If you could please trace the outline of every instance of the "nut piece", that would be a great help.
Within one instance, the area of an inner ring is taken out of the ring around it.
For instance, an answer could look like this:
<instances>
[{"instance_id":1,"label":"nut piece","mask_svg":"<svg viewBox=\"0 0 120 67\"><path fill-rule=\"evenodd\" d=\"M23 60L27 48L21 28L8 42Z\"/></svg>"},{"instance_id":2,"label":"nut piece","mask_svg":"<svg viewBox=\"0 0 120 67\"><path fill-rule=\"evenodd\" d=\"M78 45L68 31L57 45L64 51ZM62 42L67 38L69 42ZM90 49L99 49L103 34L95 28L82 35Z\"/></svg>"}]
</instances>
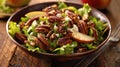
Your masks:
<instances>
[{"instance_id":1,"label":"nut piece","mask_svg":"<svg viewBox=\"0 0 120 67\"><path fill-rule=\"evenodd\" d=\"M75 23L79 22L79 16L76 14L75 14L72 12L68 10L67 11L66 9L65 14L67 14L67 16L71 19L73 19L71 20Z\"/></svg>"},{"instance_id":2,"label":"nut piece","mask_svg":"<svg viewBox=\"0 0 120 67\"><path fill-rule=\"evenodd\" d=\"M80 32L84 34L88 34L88 27L86 23L87 22L85 22L82 20L80 20L77 24L78 27Z\"/></svg>"},{"instance_id":3,"label":"nut piece","mask_svg":"<svg viewBox=\"0 0 120 67\"><path fill-rule=\"evenodd\" d=\"M64 38L59 38L57 42L58 45L61 46L72 43L72 42L71 38L70 40L71 36L67 36L69 35L62 37Z\"/></svg>"},{"instance_id":4,"label":"nut piece","mask_svg":"<svg viewBox=\"0 0 120 67\"><path fill-rule=\"evenodd\" d=\"M42 25L38 27L36 27L36 31L42 33L48 33L50 29L50 26L48 25Z\"/></svg>"},{"instance_id":5,"label":"nut piece","mask_svg":"<svg viewBox=\"0 0 120 67\"><path fill-rule=\"evenodd\" d=\"M49 46L50 46L48 42L42 34L38 34L38 38L44 45L44 47L45 45L48 50L49 50Z\"/></svg>"},{"instance_id":6,"label":"nut piece","mask_svg":"<svg viewBox=\"0 0 120 67\"><path fill-rule=\"evenodd\" d=\"M15 38L17 41L18 42L22 44L23 44L26 39L27 41L27 38L24 34L20 33L15 33Z\"/></svg>"},{"instance_id":7,"label":"nut piece","mask_svg":"<svg viewBox=\"0 0 120 67\"><path fill-rule=\"evenodd\" d=\"M50 40L53 40L58 37L56 35L54 32L52 35L51 33Z\"/></svg>"},{"instance_id":8,"label":"nut piece","mask_svg":"<svg viewBox=\"0 0 120 67\"><path fill-rule=\"evenodd\" d=\"M50 10L54 10L58 9L56 4L54 4L52 5L47 7L43 9L43 11L48 12L52 11Z\"/></svg>"},{"instance_id":9,"label":"nut piece","mask_svg":"<svg viewBox=\"0 0 120 67\"><path fill-rule=\"evenodd\" d=\"M48 50L48 48L44 45L46 44L44 44L37 38L36 37L35 42L40 48L44 50Z\"/></svg>"},{"instance_id":10,"label":"nut piece","mask_svg":"<svg viewBox=\"0 0 120 67\"><path fill-rule=\"evenodd\" d=\"M52 23L57 22L62 22L62 18L61 17L53 16L49 16L49 17L48 21Z\"/></svg>"},{"instance_id":11,"label":"nut piece","mask_svg":"<svg viewBox=\"0 0 120 67\"><path fill-rule=\"evenodd\" d=\"M25 24L26 26L30 26L34 20L38 20L40 18L38 17L34 17L36 18L32 18L28 20Z\"/></svg>"}]
</instances>

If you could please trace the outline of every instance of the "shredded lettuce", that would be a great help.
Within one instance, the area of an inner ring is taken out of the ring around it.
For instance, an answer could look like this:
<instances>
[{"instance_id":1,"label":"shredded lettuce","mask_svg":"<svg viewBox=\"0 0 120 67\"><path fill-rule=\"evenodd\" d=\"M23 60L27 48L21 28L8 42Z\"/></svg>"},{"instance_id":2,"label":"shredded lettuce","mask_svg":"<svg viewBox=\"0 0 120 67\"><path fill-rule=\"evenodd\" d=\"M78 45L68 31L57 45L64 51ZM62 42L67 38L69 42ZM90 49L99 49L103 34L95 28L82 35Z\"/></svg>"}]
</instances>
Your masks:
<instances>
[{"instance_id":1,"label":"shredded lettuce","mask_svg":"<svg viewBox=\"0 0 120 67\"><path fill-rule=\"evenodd\" d=\"M56 48L57 46L57 39L53 40L55 41L48 40L49 43L52 48Z\"/></svg>"},{"instance_id":2,"label":"shredded lettuce","mask_svg":"<svg viewBox=\"0 0 120 67\"><path fill-rule=\"evenodd\" d=\"M89 5L88 4L85 4L84 3L83 8L78 9L80 15L83 16L88 15L91 11L91 9Z\"/></svg>"},{"instance_id":3,"label":"shredded lettuce","mask_svg":"<svg viewBox=\"0 0 120 67\"><path fill-rule=\"evenodd\" d=\"M29 51L35 52L35 51L40 53L41 52L46 52L38 47L34 47L28 44L25 45Z\"/></svg>"},{"instance_id":4,"label":"shredded lettuce","mask_svg":"<svg viewBox=\"0 0 120 67\"><path fill-rule=\"evenodd\" d=\"M96 47L96 46L92 44L94 43L89 43L91 44L84 44L80 45L82 46L88 49L89 50L97 48Z\"/></svg>"},{"instance_id":5,"label":"shredded lettuce","mask_svg":"<svg viewBox=\"0 0 120 67\"><path fill-rule=\"evenodd\" d=\"M63 2L58 2L58 8L60 9L67 8L67 5Z\"/></svg>"},{"instance_id":6,"label":"shredded lettuce","mask_svg":"<svg viewBox=\"0 0 120 67\"><path fill-rule=\"evenodd\" d=\"M91 17L90 15L89 20L93 21L94 24L95 22L96 28L97 30L101 32L105 29L106 25L106 24L99 19L96 18L92 16Z\"/></svg>"},{"instance_id":7,"label":"shredded lettuce","mask_svg":"<svg viewBox=\"0 0 120 67\"><path fill-rule=\"evenodd\" d=\"M21 22L26 22L30 19L28 17L21 17Z\"/></svg>"},{"instance_id":8,"label":"shredded lettuce","mask_svg":"<svg viewBox=\"0 0 120 67\"><path fill-rule=\"evenodd\" d=\"M74 49L77 45L77 42L72 42L72 44L67 44L59 48L55 48L57 49L53 50L53 53L60 54L69 54L74 53Z\"/></svg>"},{"instance_id":9,"label":"shredded lettuce","mask_svg":"<svg viewBox=\"0 0 120 67\"><path fill-rule=\"evenodd\" d=\"M50 40L49 38L45 37L48 41L50 46L50 48L54 48L48 52L50 53L61 54L70 54L74 53L75 50L76 52L76 48L79 44L79 46L87 48L88 50L95 49L97 45L99 45L104 39L103 35L102 37L103 31L104 31L106 27L106 23L103 22L99 19L93 16L89 16L89 14L91 11L91 9L89 5L88 4L84 4L83 7L83 8L78 9L72 6L66 6L68 5L63 2L58 2L58 9L65 11L64 10L66 9L70 10L76 14L80 16L80 20L84 20L83 18L85 18L83 17L87 18L88 21L92 21L95 25L96 32L97 30L98 32L97 31L98 36L98 40L97 38L94 42L90 43L79 43L73 40L73 42L69 44L68 42L68 44L64 44L64 45L60 47L57 43L58 39L64 36L64 34L63 33L59 33L57 32L58 28L57 27L59 23L58 22L54 22L53 25L52 30L49 30L53 32L51 33L55 33L57 37L55 40ZM35 43L35 39L37 36L37 34L42 34L38 32L34 29L38 26L43 24L42 23L43 21L45 25L49 25L50 24L48 20L50 18L46 17L39 17L39 20L34 20L30 26L26 26L28 25L22 27L20 30L20 27L17 25L21 25L19 24L22 23L23 23L23 24L27 22L30 18L25 17L21 17L20 23L16 24L18 23L14 22L11 21L9 24L9 31L10 35L14 37L15 33L18 32L18 33L20 32L26 35L27 37L27 41L29 42L24 44L24 45L29 51L36 52L45 52L45 50L43 50ZM67 15L68 14L62 13L61 15L64 19L65 20L61 23L64 23L64 27L61 29L65 29L63 30L66 31L68 30L68 25L71 20ZM93 36L94 32L95 31L91 29L93 28L89 28L89 31L87 35L92 36ZM30 45L31 42L34 42L35 45L33 46ZM79 48L78 46L77 50ZM82 16L82 19L81 18Z\"/></svg>"},{"instance_id":10,"label":"shredded lettuce","mask_svg":"<svg viewBox=\"0 0 120 67\"><path fill-rule=\"evenodd\" d=\"M8 33L9 31L10 35L14 37L14 36L16 32L20 32L20 27L18 27L16 22L11 22L13 21L9 22L9 28Z\"/></svg>"},{"instance_id":11,"label":"shredded lettuce","mask_svg":"<svg viewBox=\"0 0 120 67\"><path fill-rule=\"evenodd\" d=\"M0 0L0 12L10 13L13 12L13 9L8 6L6 6L6 0Z\"/></svg>"}]
</instances>

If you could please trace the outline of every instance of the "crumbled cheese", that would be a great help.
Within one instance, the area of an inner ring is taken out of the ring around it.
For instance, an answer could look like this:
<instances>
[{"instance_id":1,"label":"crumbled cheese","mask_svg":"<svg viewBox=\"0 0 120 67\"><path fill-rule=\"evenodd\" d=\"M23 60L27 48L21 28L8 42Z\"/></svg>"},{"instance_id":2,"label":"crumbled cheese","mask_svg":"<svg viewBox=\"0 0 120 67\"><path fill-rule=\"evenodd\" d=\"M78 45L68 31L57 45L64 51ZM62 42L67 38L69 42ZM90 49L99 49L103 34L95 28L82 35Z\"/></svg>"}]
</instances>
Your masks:
<instances>
[{"instance_id":1,"label":"crumbled cheese","mask_svg":"<svg viewBox=\"0 0 120 67\"><path fill-rule=\"evenodd\" d=\"M40 25L44 25L44 21L40 21Z\"/></svg>"},{"instance_id":2,"label":"crumbled cheese","mask_svg":"<svg viewBox=\"0 0 120 67\"><path fill-rule=\"evenodd\" d=\"M65 21L71 21L71 20L67 15L65 18Z\"/></svg>"},{"instance_id":3,"label":"crumbled cheese","mask_svg":"<svg viewBox=\"0 0 120 67\"><path fill-rule=\"evenodd\" d=\"M74 23L73 28L68 29L71 31L75 30L73 31L79 31L78 27L77 27Z\"/></svg>"},{"instance_id":4,"label":"crumbled cheese","mask_svg":"<svg viewBox=\"0 0 120 67\"><path fill-rule=\"evenodd\" d=\"M61 36L59 35L61 34L56 34L57 37Z\"/></svg>"},{"instance_id":5,"label":"crumbled cheese","mask_svg":"<svg viewBox=\"0 0 120 67\"><path fill-rule=\"evenodd\" d=\"M60 17L61 17L63 16L59 13L55 16Z\"/></svg>"},{"instance_id":6,"label":"crumbled cheese","mask_svg":"<svg viewBox=\"0 0 120 67\"><path fill-rule=\"evenodd\" d=\"M38 24L36 20L34 20L32 24L32 26L36 26Z\"/></svg>"},{"instance_id":7,"label":"crumbled cheese","mask_svg":"<svg viewBox=\"0 0 120 67\"><path fill-rule=\"evenodd\" d=\"M54 26L54 30L57 30L58 28L55 24Z\"/></svg>"},{"instance_id":8,"label":"crumbled cheese","mask_svg":"<svg viewBox=\"0 0 120 67\"><path fill-rule=\"evenodd\" d=\"M51 10L51 11L47 13L52 14L56 11L54 10Z\"/></svg>"},{"instance_id":9,"label":"crumbled cheese","mask_svg":"<svg viewBox=\"0 0 120 67\"><path fill-rule=\"evenodd\" d=\"M69 11L67 10L66 9L65 14L68 14Z\"/></svg>"}]
</instances>

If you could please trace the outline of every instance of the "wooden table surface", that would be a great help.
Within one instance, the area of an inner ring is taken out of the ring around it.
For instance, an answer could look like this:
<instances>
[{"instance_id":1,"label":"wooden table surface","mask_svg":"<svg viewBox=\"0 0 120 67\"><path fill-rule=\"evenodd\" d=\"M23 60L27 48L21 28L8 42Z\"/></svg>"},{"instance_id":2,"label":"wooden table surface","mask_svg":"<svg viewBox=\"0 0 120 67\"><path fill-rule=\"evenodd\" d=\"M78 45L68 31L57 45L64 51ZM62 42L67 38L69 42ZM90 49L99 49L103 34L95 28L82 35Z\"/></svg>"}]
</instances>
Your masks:
<instances>
[{"instance_id":1,"label":"wooden table surface","mask_svg":"<svg viewBox=\"0 0 120 67\"><path fill-rule=\"evenodd\" d=\"M7 35L6 30L6 21L8 20L0 20L0 67L66 67L68 62L64 62L62 65L61 62L56 62L58 63L51 61L53 60L49 60L45 58L37 58L32 56L25 52L13 43ZM120 43L116 43L114 44L110 44L108 48L106 48L106 50L94 61L92 61L94 62L87 67L120 67ZM111 2L109 6L108 6L106 10L103 11L104 14L110 19L112 26L112 30L114 30L114 28L119 22L120 24L120 0L111 0ZM77 61L73 63L69 62L69 67L73 67L78 61ZM37 1L41 2L41 0L32 0L31 4L33 4L33 2L38 3ZM80 2L80 0L70 0L68 1L76 2ZM43 0L45 1L47 1L45 0ZM48 1L50 0L47 0Z\"/></svg>"}]
</instances>

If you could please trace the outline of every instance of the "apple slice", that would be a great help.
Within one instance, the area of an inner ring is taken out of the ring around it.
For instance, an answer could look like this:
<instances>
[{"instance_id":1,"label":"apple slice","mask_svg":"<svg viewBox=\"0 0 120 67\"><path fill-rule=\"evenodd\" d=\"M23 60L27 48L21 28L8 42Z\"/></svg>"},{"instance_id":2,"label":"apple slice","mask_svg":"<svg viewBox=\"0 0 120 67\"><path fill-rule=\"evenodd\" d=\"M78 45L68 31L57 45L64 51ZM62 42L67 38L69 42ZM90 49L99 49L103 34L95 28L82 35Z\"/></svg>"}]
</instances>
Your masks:
<instances>
[{"instance_id":1,"label":"apple slice","mask_svg":"<svg viewBox=\"0 0 120 67\"><path fill-rule=\"evenodd\" d=\"M32 18L37 17L41 17L46 15L46 13L42 11L34 11L30 12L24 15L27 17Z\"/></svg>"},{"instance_id":2,"label":"apple slice","mask_svg":"<svg viewBox=\"0 0 120 67\"><path fill-rule=\"evenodd\" d=\"M81 43L90 43L94 41L95 39L95 38L87 35L79 32L72 29L70 30L72 33L72 37L77 41Z\"/></svg>"}]
</instances>

